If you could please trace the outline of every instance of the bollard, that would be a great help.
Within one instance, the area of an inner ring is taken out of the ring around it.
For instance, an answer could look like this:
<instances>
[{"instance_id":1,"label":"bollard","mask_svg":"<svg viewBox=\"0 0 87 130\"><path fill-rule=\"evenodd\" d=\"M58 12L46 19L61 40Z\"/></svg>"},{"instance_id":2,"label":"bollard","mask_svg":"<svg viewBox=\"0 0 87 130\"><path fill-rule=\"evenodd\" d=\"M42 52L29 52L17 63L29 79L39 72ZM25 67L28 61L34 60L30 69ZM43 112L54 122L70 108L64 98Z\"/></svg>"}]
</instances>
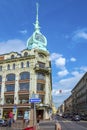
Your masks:
<instances>
[{"instance_id":1,"label":"bollard","mask_svg":"<svg viewBox=\"0 0 87 130\"><path fill-rule=\"evenodd\" d=\"M62 126L58 123L56 123L56 129L54 130L62 130L61 127Z\"/></svg>"}]
</instances>

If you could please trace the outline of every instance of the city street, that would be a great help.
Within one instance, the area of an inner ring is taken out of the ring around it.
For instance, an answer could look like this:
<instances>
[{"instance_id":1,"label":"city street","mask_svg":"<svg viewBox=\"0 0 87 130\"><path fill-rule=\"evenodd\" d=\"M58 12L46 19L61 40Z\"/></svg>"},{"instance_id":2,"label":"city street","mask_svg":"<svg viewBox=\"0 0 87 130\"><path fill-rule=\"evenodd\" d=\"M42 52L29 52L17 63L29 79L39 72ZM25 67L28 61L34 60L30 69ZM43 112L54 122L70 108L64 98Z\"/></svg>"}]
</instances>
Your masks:
<instances>
[{"instance_id":1,"label":"city street","mask_svg":"<svg viewBox=\"0 0 87 130\"><path fill-rule=\"evenodd\" d=\"M87 121L77 121L79 122L72 121L62 118L59 117L57 121L58 121L61 126L62 130L87 130ZM43 121L45 122L41 122L40 125L40 130L56 130L55 127L55 123L57 122L53 121Z\"/></svg>"},{"instance_id":2,"label":"city street","mask_svg":"<svg viewBox=\"0 0 87 130\"><path fill-rule=\"evenodd\" d=\"M62 130L87 130L87 121L73 121L62 118L58 118L58 122L59 122L62 128Z\"/></svg>"},{"instance_id":3,"label":"city street","mask_svg":"<svg viewBox=\"0 0 87 130\"><path fill-rule=\"evenodd\" d=\"M47 120L43 121L44 120L40 121L39 126L37 130L56 130L56 123L58 122L61 126L62 130L87 130L87 121L79 121L75 122L77 121L72 121L59 117L58 117L56 121L52 120L51 121ZM19 121L17 125L16 123L15 126L10 128L8 127L0 127L0 130L22 130L23 129L23 125L21 122L21 125Z\"/></svg>"}]
</instances>

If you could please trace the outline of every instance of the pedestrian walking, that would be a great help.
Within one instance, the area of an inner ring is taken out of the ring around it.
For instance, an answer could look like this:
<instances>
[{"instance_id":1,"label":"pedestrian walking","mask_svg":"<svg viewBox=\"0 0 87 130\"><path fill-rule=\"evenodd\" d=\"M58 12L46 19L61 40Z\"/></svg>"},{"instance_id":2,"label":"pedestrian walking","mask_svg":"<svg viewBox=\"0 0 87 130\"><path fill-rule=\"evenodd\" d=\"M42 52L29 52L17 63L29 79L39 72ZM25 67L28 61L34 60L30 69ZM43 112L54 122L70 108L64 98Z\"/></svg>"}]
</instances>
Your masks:
<instances>
[{"instance_id":1,"label":"pedestrian walking","mask_svg":"<svg viewBox=\"0 0 87 130\"><path fill-rule=\"evenodd\" d=\"M14 116L12 111L10 111L9 114L8 126L11 127L14 119Z\"/></svg>"}]
</instances>

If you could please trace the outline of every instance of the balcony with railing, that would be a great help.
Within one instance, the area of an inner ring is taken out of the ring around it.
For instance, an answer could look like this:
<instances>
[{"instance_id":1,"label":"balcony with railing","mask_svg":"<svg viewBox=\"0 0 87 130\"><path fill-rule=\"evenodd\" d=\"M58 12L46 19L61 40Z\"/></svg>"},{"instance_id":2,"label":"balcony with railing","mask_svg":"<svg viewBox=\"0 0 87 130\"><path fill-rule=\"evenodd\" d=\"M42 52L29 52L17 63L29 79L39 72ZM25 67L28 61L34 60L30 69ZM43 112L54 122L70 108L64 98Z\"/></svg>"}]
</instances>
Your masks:
<instances>
[{"instance_id":1,"label":"balcony with railing","mask_svg":"<svg viewBox=\"0 0 87 130\"><path fill-rule=\"evenodd\" d=\"M34 68L35 71L38 72L40 71L48 74L51 72L51 68L46 66L44 65L46 64L42 65L41 63L37 63Z\"/></svg>"}]
</instances>

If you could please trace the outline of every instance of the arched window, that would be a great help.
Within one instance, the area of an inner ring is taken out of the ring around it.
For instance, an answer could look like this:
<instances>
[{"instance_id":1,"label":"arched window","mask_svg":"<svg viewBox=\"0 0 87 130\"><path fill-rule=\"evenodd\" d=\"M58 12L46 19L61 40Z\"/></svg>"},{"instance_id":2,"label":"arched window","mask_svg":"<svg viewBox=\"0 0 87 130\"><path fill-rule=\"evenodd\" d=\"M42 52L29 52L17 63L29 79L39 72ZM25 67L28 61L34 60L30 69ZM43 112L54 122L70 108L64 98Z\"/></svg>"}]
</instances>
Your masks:
<instances>
[{"instance_id":1,"label":"arched window","mask_svg":"<svg viewBox=\"0 0 87 130\"><path fill-rule=\"evenodd\" d=\"M14 59L14 55L11 55L11 59Z\"/></svg>"},{"instance_id":2,"label":"arched window","mask_svg":"<svg viewBox=\"0 0 87 130\"><path fill-rule=\"evenodd\" d=\"M13 69L15 69L15 62L13 65Z\"/></svg>"},{"instance_id":3,"label":"arched window","mask_svg":"<svg viewBox=\"0 0 87 130\"><path fill-rule=\"evenodd\" d=\"M10 70L10 65L8 63L7 70Z\"/></svg>"},{"instance_id":4,"label":"arched window","mask_svg":"<svg viewBox=\"0 0 87 130\"><path fill-rule=\"evenodd\" d=\"M29 61L27 61L27 67L29 67Z\"/></svg>"},{"instance_id":5,"label":"arched window","mask_svg":"<svg viewBox=\"0 0 87 130\"><path fill-rule=\"evenodd\" d=\"M28 53L26 52L25 51L24 56L28 56Z\"/></svg>"},{"instance_id":6,"label":"arched window","mask_svg":"<svg viewBox=\"0 0 87 130\"><path fill-rule=\"evenodd\" d=\"M0 82L2 82L2 76L0 76Z\"/></svg>"},{"instance_id":7,"label":"arched window","mask_svg":"<svg viewBox=\"0 0 87 130\"><path fill-rule=\"evenodd\" d=\"M15 74L9 74L7 75L6 76L6 81L15 81Z\"/></svg>"},{"instance_id":8,"label":"arched window","mask_svg":"<svg viewBox=\"0 0 87 130\"><path fill-rule=\"evenodd\" d=\"M21 62L21 68L24 68L24 64L25 63Z\"/></svg>"},{"instance_id":9,"label":"arched window","mask_svg":"<svg viewBox=\"0 0 87 130\"><path fill-rule=\"evenodd\" d=\"M28 72L23 72L21 73L20 74L20 80L23 80L30 79L30 73Z\"/></svg>"},{"instance_id":10,"label":"arched window","mask_svg":"<svg viewBox=\"0 0 87 130\"><path fill-rule=\"evenodd\" d=\"M45 80L45 74L43 73L37 73L37 80Z\"/></svg>"}]
</instances>

